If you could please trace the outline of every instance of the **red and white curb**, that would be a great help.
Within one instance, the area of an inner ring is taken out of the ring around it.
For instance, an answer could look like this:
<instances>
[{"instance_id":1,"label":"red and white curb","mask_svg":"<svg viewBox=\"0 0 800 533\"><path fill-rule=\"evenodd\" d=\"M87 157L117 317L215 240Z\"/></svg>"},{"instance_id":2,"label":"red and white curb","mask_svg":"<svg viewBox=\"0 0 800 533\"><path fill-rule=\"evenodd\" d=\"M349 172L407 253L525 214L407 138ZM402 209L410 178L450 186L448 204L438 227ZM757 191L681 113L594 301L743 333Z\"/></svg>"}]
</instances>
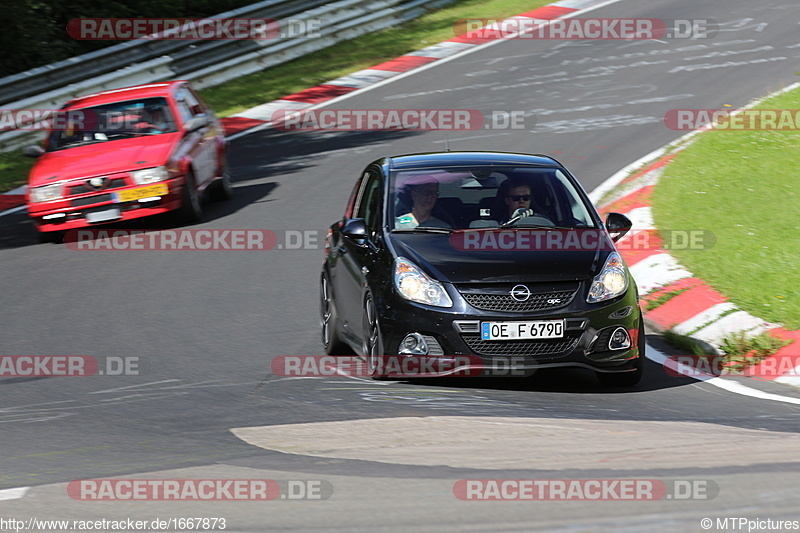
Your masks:
<instances>
[{"instance_id":1,"label":"red and white curb","mask_svg":"<svg viewBox=\"0 0 800 533\"><path fill-rule=\"evenodd\" d=\"M800 331L790 331L740 310L725 297L683 267L666 251L656 246L648 246L644 251L630 245L631 250L621 252L637 282L641 297L645 300L653 300L664 294L684 290L663 304L645 313L645 318L649 325L658 330L671 329L677 333L691 337L721 355L719 347L724 338L735 333L742 333L749 337L765 332L777 338L791 341L774 355L744 370L741 375L800 386ZM589 195L595 203L610 193L610 200L599 207L600 213L618 212L626 215L632 220L635 230L621 240L620 245L633 238L638 230L655 230L650 204L652 192L665 168L676 154L690 145L692 138L711 127L706 126L686 135L677 142L678 147L668 153L666 149L657 150L617 173ZM753 107L764 99L800 87L797 83L750 104L743 109Z\"/></svg>"}]
</instances>

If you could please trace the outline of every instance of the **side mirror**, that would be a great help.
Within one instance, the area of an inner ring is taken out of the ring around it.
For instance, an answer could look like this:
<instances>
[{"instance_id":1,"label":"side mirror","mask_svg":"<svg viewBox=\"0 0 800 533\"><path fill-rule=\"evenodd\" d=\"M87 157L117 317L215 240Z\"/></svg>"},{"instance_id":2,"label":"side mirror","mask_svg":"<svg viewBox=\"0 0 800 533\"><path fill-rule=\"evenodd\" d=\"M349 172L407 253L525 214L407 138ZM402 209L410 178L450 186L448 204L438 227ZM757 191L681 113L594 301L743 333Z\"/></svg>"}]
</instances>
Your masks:
<instances>
[{"instance_id":1,"label":"side mirror","mask_svg":"<svg viewBox=\"0 0 800 533\"><path fill-rule=\"evenodd\" d=\"M369 237L365 219L361 218L354 218L356 219L351 219L346 222L342 230L342 234L346 237L357 241L361 241L360 244Z\"/></svg>"},{"instance_id":2,"label":"side mirror","mask_svg":"<svg viewBox=\"0 0 800 533\"><path fill-rule=\"evenodd\" d=\"M33 158L37 158L44 154L45 150L41 147L37 145L30 145L24 147L22 151L23 155Z\"/></svg>"},{"instance_id":3,"label":"side mirror","mask_svg":"<svg viewBox=\"0 0 800 533\"><path fill-rule=\"evenodd\" d=\"M612 241L616 242L622 238L632 227L632 221L625 216L619 213L609 213L606 220L606 228L612 236Z\"/></svg>"},{"instance_id":4,"label":"side mirror","mask_svg":"<svg viewBox=\"0 0 800 533\"><path fill-rule=\"evenodd\" d=\"M204 127L208 125L209 121L208 117L203 115L199 115L190 119L184 123L184 129L187 133L195 131Z\"/></svg>"}]
</instances>

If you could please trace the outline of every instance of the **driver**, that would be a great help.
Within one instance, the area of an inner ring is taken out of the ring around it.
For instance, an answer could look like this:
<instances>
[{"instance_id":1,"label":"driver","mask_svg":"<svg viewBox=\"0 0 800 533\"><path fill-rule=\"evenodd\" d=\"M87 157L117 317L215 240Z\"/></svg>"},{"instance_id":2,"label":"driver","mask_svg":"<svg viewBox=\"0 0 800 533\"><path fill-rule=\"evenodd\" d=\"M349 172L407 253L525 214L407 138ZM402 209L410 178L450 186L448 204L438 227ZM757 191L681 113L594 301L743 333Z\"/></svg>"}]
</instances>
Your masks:
<instances>
[{"instance_id":1,"label":"driver","mask_svg":"<svg viewBox=\"0 0 800 533\"><path fill-rule=\"evenodd\" d=\"M151 133L163 133L169 129L169 124L162 106L153 105L145 108L142 117L142 121L136 124L137 129L141 130L145 130Z\"/></svg>"},{"instance_id":2,"label":"driver","mask_svg":"<svg viewBox=\"0 0 800 533\"><path fill-rule=\"evenodd\" d=\"M408 229L420 226L431 227L451 228L452 226L444 221L433 216L432 213L437 201L439 193L439 183L432 179L431 180L406 186L405 191L409 195L411 202L411 211L396 218L395 225L395 229Z\"/></svg>"},{"instance_id":3,"label":"driver","mask_svg":"<svg viewBox=\"0 0 800 533\"><path fill-rule=\"evenodd\" d=\"M512 177L504 182L499 189L496 201L496 208L493 212L493 218L502 223L508 221L518 209L527 209L531 208L532 202L531 186L525 181L519 178Z\"/></svg>"}]
</instances>

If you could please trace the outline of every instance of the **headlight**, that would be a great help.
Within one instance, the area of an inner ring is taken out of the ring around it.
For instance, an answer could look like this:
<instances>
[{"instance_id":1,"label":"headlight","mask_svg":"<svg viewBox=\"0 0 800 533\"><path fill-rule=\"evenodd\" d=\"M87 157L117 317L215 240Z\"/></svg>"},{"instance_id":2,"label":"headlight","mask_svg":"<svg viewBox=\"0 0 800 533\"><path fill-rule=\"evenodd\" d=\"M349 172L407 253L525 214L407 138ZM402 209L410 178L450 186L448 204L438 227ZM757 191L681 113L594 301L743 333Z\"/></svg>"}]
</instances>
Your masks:
<instances>
[{"instance_id":1,"label":"headlight","mask_svg":"<svg viewBox=\"0 0 800 533\"><path fill-rule=\"evenodd\" d=\"M624 293L628 287L628 278L625 265L621 257L618 253L614 252L608 257L602 270L594 279L590 288L587 298L587 303L595 303L614 298Z\"/></svg>"},{"instance_id":2,"label":"headlight","mask_svg":"<svg viewBox=\"0 0 800 533\"><path fill-rule=\"evenodd\" d=\"M130 172L130 174L136 185L140 185L162 181L168 179L169 174L165 166L158 166L160 167L149 168Z\"/></svg>"},{"instance_id":3,"label":"headlight","mask_svg":"<svg viewBox=\"0 0 800 533\"><path fill-rule=\"evenodd\" d=\"M454 304L441 283L428 277L414 263L402 258L397 258L395 262L394 283L398 291L404 298L416 302L438 307L450 307Z\"/></svg>"},{"instance_id":4,"label":"headlight","mask_svg":"<svg viewBox=\"0 0 800 533\"><path fill-rule=\"evenodd\" d=\"M30 198L32 202L39 202L55 200L62 198L62 184L60 181L59 183L55 183L44 186L32 188L30 192Z\"/></svg>"}]
</instances>

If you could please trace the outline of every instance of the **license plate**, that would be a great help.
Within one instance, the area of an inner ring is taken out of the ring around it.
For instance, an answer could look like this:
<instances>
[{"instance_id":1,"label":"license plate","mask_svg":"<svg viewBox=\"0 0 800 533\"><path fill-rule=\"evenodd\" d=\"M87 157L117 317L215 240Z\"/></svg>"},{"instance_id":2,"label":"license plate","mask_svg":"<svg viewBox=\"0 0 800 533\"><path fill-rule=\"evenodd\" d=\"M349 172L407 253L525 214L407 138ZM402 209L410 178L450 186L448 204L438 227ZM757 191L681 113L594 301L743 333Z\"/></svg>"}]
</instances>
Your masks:
<instances>
[{"instance_id":1,"label":"license plate","mask_svg":"<svg viewBox=\"0 0 800 533\"><path fill-rule=\"evenodd\" d=\"M134 201L145 198L156 196L163 196L168 194L169 190L168 186L165 182L157 184L119 191L112 193L113 201L117 203Z\"/></svg>"},{"instance_id":2,"label":"license plate","mask_svg":"<svg viewBox=\"0 0 800 533\"><path fill-rule=\"evenodd\" d=\"M521 340L562 338L564 335L564 319L557 320L526 321L514 322L481 322L481 336L482 340L504 341L509 340Z\"/></svg>"},{"instance_id":3,"label":"license plate","mask_svg":"<svg viewBox=\"0 0 800 533\"><path fill-rule=\"evenodd\" d=\"M85 217L88 223L95 223L116 220L121 217L120 210L117 208L110 209L101 211L87 213Z\"/></svg>"}]
</instances>

